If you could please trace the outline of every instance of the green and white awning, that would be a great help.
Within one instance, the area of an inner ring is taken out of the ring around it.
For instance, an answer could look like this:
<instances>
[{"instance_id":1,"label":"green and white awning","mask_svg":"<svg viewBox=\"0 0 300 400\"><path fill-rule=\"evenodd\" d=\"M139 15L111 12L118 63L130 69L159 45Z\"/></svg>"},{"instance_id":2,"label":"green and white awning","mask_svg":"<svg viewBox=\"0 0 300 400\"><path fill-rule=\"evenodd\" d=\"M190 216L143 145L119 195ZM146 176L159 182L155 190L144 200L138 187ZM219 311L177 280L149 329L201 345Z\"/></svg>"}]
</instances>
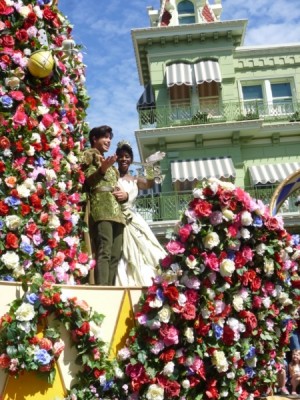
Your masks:
<instances>
[{"instance_id":1,"label":"green and white awning","mask_svg":"<svg viewBox=\"0 0 300 400\"><path fill-rule=\"evenodd\" d=\"M256 165L250 166L249 170L251 181L253 185L282 182L285 179L290 175L300 169L300 162L294 162L290 163Z\"/></svg>"},{"instance_id":2,"label":"green and white awning","mask_svg":"<svg viewBox=\"0 0 300 400\"><path fill-rule=\"evenodd\" d=\"M214 158L193 160L189 160L171 161L171 170L172 182L178 181L182 182L187 180L190 181L198 180L199 181L213 177L218 179L225 178L235 178L236 175L234 166L231 157L222 157L218 158Z\"/></svg>"}]
</instances>

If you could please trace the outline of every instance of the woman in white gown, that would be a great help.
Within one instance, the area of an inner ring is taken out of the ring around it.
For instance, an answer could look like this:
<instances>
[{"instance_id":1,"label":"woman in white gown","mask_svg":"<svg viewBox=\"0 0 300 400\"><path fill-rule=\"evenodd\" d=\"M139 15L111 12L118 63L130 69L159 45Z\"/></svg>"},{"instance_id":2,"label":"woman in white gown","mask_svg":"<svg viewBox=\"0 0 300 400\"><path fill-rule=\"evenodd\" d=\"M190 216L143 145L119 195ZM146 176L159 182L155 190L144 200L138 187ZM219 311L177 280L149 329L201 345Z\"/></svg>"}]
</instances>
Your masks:
<instances>
[{"instance_id":1,"label":"woman in white gown","mask_svg":"<svg viewBox=\"0 0 300 400\"><path fill-rule=\"evenodd\" d=\"M166 253L158 241L147 223L140 214L135 211L135 201L137 197L139 189L147 189L152 187L154 183L154 176L138 177L131 176L128 172L130 166L133 161L133 152L129 142L119 142L116 150L118 166L120 177L118 183L120 190L125 191L128 195L127 201L122 204L122 207L126 222L123 239L123 254L118 266L116 281L116 286L150 286L152 283L152 278L156 276L159 272L159 260L164 257Z\"/></svg>"}]
</instances>

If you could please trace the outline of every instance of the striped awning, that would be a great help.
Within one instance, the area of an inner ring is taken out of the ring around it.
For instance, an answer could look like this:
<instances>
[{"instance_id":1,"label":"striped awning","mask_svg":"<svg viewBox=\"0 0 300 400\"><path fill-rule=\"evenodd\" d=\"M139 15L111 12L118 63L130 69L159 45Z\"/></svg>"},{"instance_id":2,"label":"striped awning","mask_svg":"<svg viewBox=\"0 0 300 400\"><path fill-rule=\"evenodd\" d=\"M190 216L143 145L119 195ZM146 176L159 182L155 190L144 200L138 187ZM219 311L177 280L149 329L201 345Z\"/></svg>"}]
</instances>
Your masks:
<instances>
[{"instance_id":1,"label":"striped awning","mask_svg":"<svg viewBox=\"0 0 300 400\"><path fill-rule=\"evenodd\" d=\"M221 157L219 158L213 158L197 160L189 160L171 161L171 174L173 182L180 181L182 182L187 180L192 181L196 180L200 181L204 179L214 177L219 179L222 178L228 178L236 176L235 169L231 157Z\"/></svg>"},{"instance_id":2,"label":"striped awning","mask_svg":"<svg viewBox=\"0 0 300 400\"><path fill-rule=\"evenodd\" d=\"M192 69L190 64L182 63L176 63L166 66L166 76L167 86L170 87L176 85L180 85L184 84L190 86L194 85L193 84L192 75Z\"/></svg>"},{"instance_id":3,"label":"striped awning","mask_svg":"<svg viewBox=\"0 0 300 400\"><path fill-rule=\"evenodd\" d=\"M300 169L300 162L291 162L293 163L271 164L259 165L249 166L249 170L251 181L253 185L271 183L281 182L294 172Z\"/></svg>"},{"instance_id":4,"label":"striped awning","mask_svg":"<svg viewBox=\"0 0 300 400\"><path fill-rule=\"evenodd\" d=\"M214 81L216 82L220 82L222 81L220 69L219 64L217 61L209 60L207 61L201 61L197 63L194 64L194 68L196 81L197 84L201 84L205 82L210 82Z\"/></svg>"},{"instance_id":5,"label":"striped awning","mask_svg":"<svg viewBox=\"0 0 300 400\"><path fill-rule=\"evenodd\" d=\"M137 108L138 110L143 109L147 109L155 107L155 98L153 90L151 83L148 83L145 87L143 94L142 94L137 103Z\"/></svg>"}]
</instances>

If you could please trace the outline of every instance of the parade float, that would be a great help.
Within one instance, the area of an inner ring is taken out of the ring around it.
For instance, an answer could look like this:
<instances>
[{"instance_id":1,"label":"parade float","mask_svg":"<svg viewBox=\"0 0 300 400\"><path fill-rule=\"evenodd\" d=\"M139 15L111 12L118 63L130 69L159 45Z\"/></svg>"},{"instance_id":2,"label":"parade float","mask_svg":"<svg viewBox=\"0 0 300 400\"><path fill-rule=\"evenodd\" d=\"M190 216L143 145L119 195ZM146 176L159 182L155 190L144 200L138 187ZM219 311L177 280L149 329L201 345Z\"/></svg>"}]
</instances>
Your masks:
<instances>
[{"instance_id":1,"label":"parade float","mask_svg":"<svg viewBox=\"0 0 300 400\"><path fill-rule=\"evenodd\" d=\"M80 155L85 146L88 127L85 121L88 98L84 85L85 68L80 47L73 42L71 26L53 0L23 1L0 0L0 66L1 70L0 93L0 230L1 234L0 253L1 302L0 337L0 381L1 399L65 399L75 400L102 399L159 400L175 398L183 400L233 399L246 400L270 394L275 384L293 326L292 315L298 305L300 281L298 270L300 251L297 239L286 232L280 218L272 215L264 205L230 183L211 180L194 190L194 197L182 215L166 248L169 254L160 262L161 272L150 288L111 288L89 285L89 275L94 263L84 244L83 236L86 229L83 216L84 200L81 194L84 177L80 164Z\"/></svg>"}]
</instances>

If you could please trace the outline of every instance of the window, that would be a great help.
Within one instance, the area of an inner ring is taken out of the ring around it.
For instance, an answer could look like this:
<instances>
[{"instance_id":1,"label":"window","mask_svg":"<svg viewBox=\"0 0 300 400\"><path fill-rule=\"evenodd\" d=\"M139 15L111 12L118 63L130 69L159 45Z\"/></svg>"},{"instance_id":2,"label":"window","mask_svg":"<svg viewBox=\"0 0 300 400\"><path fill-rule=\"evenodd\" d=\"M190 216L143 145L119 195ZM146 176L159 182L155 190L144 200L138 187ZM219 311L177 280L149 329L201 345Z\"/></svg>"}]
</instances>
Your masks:
<instances>
[{"instance_id":1,"label":"window","mask_svg":"<svg viewBox=\"0 0 300 400\"><path fill-rule=\"evenodd\" d=\"M209 115L211 116L215 116L220 115L219 105L220 89L220 84L217 82L213 81L211 82L202 82L204 83L198 85L198 92L201 112L205 112Z\"/></svg>"},{"instance_id":2,"label":"window","mask_svg":"<svg viewBox=\"0 0 300 400\"><path fill-rule=\"evenodd\" d=\"M291 113L293 113L293 106L291 84L288 82L272 82L269 80L265 80L251 85L246 84L242 86L242 94L243 98L245 115L251 116L268 115L281 115Z\"/></svg>"},{"instance_id":3,"label":"window","mask_svg":"<svg viewBox=\"0 0 300 400\"><path fill-rule=\"evenodd\" d=\"M180 2L179 1L177 9L178 11L179 25L184 24L190 24L195 23L195 12L194 5L191 1L187 0L184 0Z\"/></svg>"},{"instance_id":4,"label":"window","mask_svg":"<svg viewBox=\"0 0 300 400\"><path fill-rule=\"evenodd\" d=\"M183 85L175 85L169 88L170 92L170 101L172 106L181 105L186 105L186 106L190 104L190 87L186 85L182 84Z\"/></svg>"}]
</instances>

